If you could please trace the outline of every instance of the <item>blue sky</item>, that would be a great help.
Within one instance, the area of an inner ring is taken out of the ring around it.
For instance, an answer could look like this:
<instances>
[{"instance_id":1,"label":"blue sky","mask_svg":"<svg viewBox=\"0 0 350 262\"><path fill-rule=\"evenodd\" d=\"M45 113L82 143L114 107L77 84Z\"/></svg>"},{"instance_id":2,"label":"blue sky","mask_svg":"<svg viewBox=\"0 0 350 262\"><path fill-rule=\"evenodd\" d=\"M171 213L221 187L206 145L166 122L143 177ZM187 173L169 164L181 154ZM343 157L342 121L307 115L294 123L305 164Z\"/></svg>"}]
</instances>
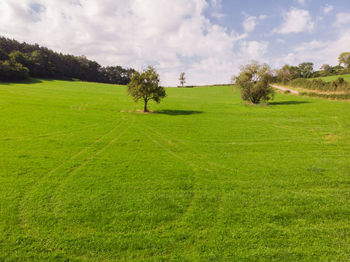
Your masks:
<instances>
[{"instance_id":1,"label":"blue sky","mask_svg":"<svg viewBox=\"0 0 350 262\"><path fill-rule=\"evenodd\" d=\"M156 66L164 85L177 85L180 72L186 71L187 84L205 84L226 83L230 81L231 76L238 73L240 66L254 60L268 63L274 68L287 64L298 64L305 61L314 62L316 70L324 63L336 65L339 53L350 50L350 0L284 0L276 1L268 0L107 0L0 0L0 34L23 41L40 44L61 52L86 56L97 61L103 65L116 65L129 66L141 70L150 64Z\"/></svg>"},{"instance_id":2,"label":"blue sky","mask_svg":"<svg viewBox=\"0 0 350 262\"><path fill-rule=\"evenodd\" d=\"M348 15L350 20L350 1L346 0L336 0L332 1L326 0L309 0L299 1L295 0L291 1L284 0L280 1L274 1L270 0L262 1L251 0L243 1L230 1L226 0L221 2L219 9L223 16L219 19L208 14L211 20L225 26L230 30L234 30L239 32L244 33L244 29L242 21L248 17L258 17L266 14L266 18L262 20L257 19L256 27L246 39L252 41L265 41L269 43L269 47L266 53L266 58L271 60L279 56L284 56L299 46L311 41L328 41L332 39L337 40L339 34L338 29L335 25L338 15L342 13ZM292 9L300 11L303 10L308 12L310 16L310 26L313 25L311 30L307 30L307 25L298 32L283 33L279 33L277 29L281 26ZM330 63L336 63L336 58L330 58L323 61ZM320 62L316 56L313 60L310 56L310 60L319 64ZM350 26L350 23L344 23L343 27ZM350 42L348 48L350 51Z\"/></svg>"}]
</instances>

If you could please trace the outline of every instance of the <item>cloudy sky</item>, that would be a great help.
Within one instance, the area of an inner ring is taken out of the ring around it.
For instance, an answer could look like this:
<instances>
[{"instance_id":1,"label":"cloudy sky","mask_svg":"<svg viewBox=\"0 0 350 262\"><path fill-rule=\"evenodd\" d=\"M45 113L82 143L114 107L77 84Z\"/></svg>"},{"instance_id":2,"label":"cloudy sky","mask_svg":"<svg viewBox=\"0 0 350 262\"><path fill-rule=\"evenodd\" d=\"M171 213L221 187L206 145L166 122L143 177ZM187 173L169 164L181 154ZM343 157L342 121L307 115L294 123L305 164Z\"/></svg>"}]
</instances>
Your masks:
<instances>
[{"instance_id":1,"label":"cloudy sky","mask_svg":"<svg viewBox=\"0 0 350 262\"><path fill-rule=\"evenodd\" d=\"M336 65L339 53L350 50L350 0L173 0L0 0L0 35L31 43L37 43L61 52L87 56L103 65L120 65L140 70L150 64L155 66L160 74L163 85L177 85L180 72L186 72L187 84L203 84L228 83L231 76L238 72L240 66L252 60L256 60L269 63L273 67L278 67L286 63L295 64L305 61L314 62L316 69L325 63Z\"/></svg>"}]
</instances>

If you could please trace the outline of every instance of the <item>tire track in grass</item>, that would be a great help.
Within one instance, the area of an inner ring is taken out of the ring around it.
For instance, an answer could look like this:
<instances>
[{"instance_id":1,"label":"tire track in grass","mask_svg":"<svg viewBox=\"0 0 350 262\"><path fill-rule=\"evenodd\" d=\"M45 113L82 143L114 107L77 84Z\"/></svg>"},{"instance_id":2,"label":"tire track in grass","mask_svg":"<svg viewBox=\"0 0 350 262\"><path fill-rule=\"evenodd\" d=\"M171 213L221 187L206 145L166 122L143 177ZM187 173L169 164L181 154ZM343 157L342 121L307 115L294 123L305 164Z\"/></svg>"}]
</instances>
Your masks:
<instances>
[{"instance_id":1,"label":"tire track in grass","mask_svg":"<svg viewBox=\"0 0 350 262\"><path fill-rule=\"evenodd\" d=\"M200 157L208 163L209 165L225 169L235 172L235 170L231 168L226 166L227 165L222 165L211 161L210 159L212 158L206 154L201 153L203 152L198 152L197 150L193 150L193 148L191 147L189 147L188 143L184 142L184 140L176 139L172 139L174 140L181 144L183 146L176 145L178 144L171 144L175 147L180 148L184 148L184 147L195 154ZM159 137L164 140L169 141L165 136L164 134L159 132L148 126L147 127L148 129L153 132L157 134L158 136Z\"/></svg>"},{"instance_id":2,"label":"tire track in grass","mask_svg":"<svg viewBox=\"0 0 350 262\"><path fill-rule=\"evenodd\" d=\"M185 219L185 218L194 208L194 201L196 197L196 190L197 192L196 184L196 180L197 180L196 176L193 176L193 183L192 190L193 194L189 203L189 205L186 210L186 211L181 214L181 217L171 221L167 223L164 223L153 229L152 231L157 232L159 232L163 230L167 230L168 225L171 229L172 225L180 224L180 226L184 228L186 224ZM192 161L188 161L184 158L167 147L163 145L158 141L143 131L142 134L146 134L147 138L163 150L165 151L174 158L178 159L184 162L185 163L192 169L193 173L198 175L199 169ZM186 247L190 248L189 249L193 250L194 246L190 245ZM181 222L178 221L181 219Z\"/></svg>"},{"instance_id":3,"label":"tire track in grass","mask_svg":"<svg viewBox=\"0 0 350 262\"><path fill-rule=\"evenodd\" d=\"M32 237L37 240L44 242L45 247L48 247L49 249L43 248L48 252L56 251L56 252L60 253L63 252L59 249L51 248L54 247L56 242L53 238L54 235L48 235L49 231L45 232L45 228L39 227L35 228L33 225L31 229L28 220L30 219L26 219L25 205L22 205L22 210L21 215L23 223L21 227L26 237ZM104 143L104 145L94 150L92 154L91 153L84 156L83 161L78 165L72 165L69 171L64 173L70 175L70 173L79 170L81 166L85 165L105 150L112 144L130 128L130 125L125 128L115 136L113 133L123 123L119 123L119 124L103 135L88 146L89 148L93 148L93 144L100 142L105 138L113 134L112 140L108 139L107 143ZM45 182L49 185L55 184L53 181L42 181L35 187L45 186ZM45 216L52 220L53 219L54 223L48 226L54 227L55 222L57 222L56 218L53 216ZM77 160L76 156L81 155L83 151L89 150L85 148L73 156ZM66 252L61 254L65 256L77 257L73 254L67 254ZM53 170L51 173L51 177L46 176L46 180L54 177L52 176L56 174ZM50 187L50 192L54 192L56 187L54 185ZM61 181L56 179L56 186L59 186ZM46 215L52 213L50 209L44 213ZM45 198L51 200L52 198L50 196ZM30 192L34 192L33 188ZM56 167L55 170L59 170ZM48 194L44 194L45 197ZM42 229L44 232L40 232ZM46 222L51 222L49 221L43 221ZM26 202L23 201L22 204ZM50 204L52 205L52 200Z\"/></svg>"},{"instance_id":4,"label":"tire track in grass","mask_svg":"<svg viewBox=\"0 0 350 262\"><path fill-rule=\"evenodd\" d=\"M55 191L56 191L63 186L62 185L71 175L85 167L87 164L93 160L102 153L115 142L122 136L133 126L134 122L134 118L133 121L130 125L129 125L123 130L119 133L111 140L105 145L93 154L92 155L85 158L84 162L83 162L79 165L73 168L73 169L66 173L66 175L60 180L58 185L56 186Z\"/></svg>"},{"instance_id":5,"label":"tire track in grass","mask_svg":"<svg viewBox=\"0 0 350 262\"><path fill-rule=\"evenodd\" d=\"M212 229L216 227L215 221L219 221L219 213L222 213L223 191L222 193L223 183L222 178L218 175L218 171L213 170L196 165L193 161L187 160L183 157L169 149L169 142L168 144L169 139L166 139L164 135L159 132L151 130L153 129L145 125L146 129L147 128L159 139L163 140L167 146L162 146L160 142L150 138L154 142L160 146L170 154L196 169L197 176L199 170L203 170L209 173L214 173L217 182L219 187L212 188L212 190L219 189L216 195L217 200L215 201L219 204L216 205L215 219L211 220L210 224L215 225L211 229L209 225L203 225L203 227L209 229L209 230L202 229L200 235L204 232L204 234L212 235L217 233ZM185 220L189 218L191 211L195 216L194 210L194 206L193 202L196 197L195 193L191 205L187 210L182 216L182 222L181 220L182 227L186 227ZM198 199L197 202L200 203L202 202L198 195L199 189L194 188L194 192L197 192ZM204 154L199 154L192 149L188 150L194 152L203 159ZM212 185L206 183L202 184L204 188ZM201 237L202 241L202 245L205 245L205 238ZM180 220L178 219L172 222L173 225ZM181 147L173 143L172 146L177 147ZM197 250L198 255L200 260L199 250ZM199 240L199 236L196 236L197 240ZM192 246L191 248L192 250L196 247ZM212 195L213 193L209 194Z\"/></svg>"},{"instance_id":6,"label":"tire track in grass","mask_svg":"<svg viewBox=\"0 0 350 262\"><path fill-rule=\"evenodd\" d=\"M161 149L165 151L174 158L175 158L185 163L189 166L193 173L194 174L198 172L198 167L191 162L185 159L168 148L164 146L158 141L146 133L145 133L140 130L137 131L143 135L147 134L146 135L146 136L151 142L155 144ZM192 186L192 196L190 202L189 200L189 205L186 210L186 211L182 213L182 216L186 213L191 206L194 198L195 192L195 181L196 179L194 175L190 179ZM166 224L160 224L162 225L158 226L154 229L150 230L151 231L158 231L166 227ZM170 223L174 221L174 220L170 222L168 223Z\"/></svg>"},{"instance_id":7,"label":"tire track in grass","mask_svg":"<svg viewBox=\"0 0 350 262\"><path fill-rule=\"evenodd\" d=\"M28 208L26 204L29 200L31 196L37 188L45 184L50 179L52 179L48 185L52 185L54 178L57 182L58 177L55 176L58 170L63 169L61 173L65 174L77 168L84 163L84 159L88 158L91 153L84 158L83 156L83 162L77 165L74 163L79 160L79 156L80 156L86 153L96 145L115 131L126 119L122 119L122 121L87 146L81 149L81 150L74 154L67 160L50 170L47 174L43 176L39 179L28 189L22 195L18 203L18 214L19 226L23 231L27 227L28 229L28 219L26 216L26 209Z\"/></svg>"}]
</instances>

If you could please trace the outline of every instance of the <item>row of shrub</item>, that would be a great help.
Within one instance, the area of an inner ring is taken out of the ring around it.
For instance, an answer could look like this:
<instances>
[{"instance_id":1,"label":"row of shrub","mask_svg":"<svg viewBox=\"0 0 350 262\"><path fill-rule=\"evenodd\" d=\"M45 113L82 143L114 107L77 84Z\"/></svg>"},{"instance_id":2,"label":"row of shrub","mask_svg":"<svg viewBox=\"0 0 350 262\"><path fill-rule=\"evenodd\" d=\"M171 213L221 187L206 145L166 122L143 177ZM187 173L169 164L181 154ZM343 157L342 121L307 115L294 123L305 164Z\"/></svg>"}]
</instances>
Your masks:
<instances>
[{"instance_id":1,"label":"row of shrub","mask_svg":"<svg viewBox=\"0 0 350 262\"><path fill-rule=\"evenodd\" d=\"M350 93L338 94L331 93L329 94L324 93L306 92L302 92L299 94L312 97L319 97L327 99L337 99L350 100Z\"/></svg>"},{"instance_id":2,"label":"row of shrub","mask_svg":"<svg viewBox=\"0 0 350 262\"><path fill-rule=\"evenodd\" d=\"M340 77L330 82L323 81L322 79L314 79L310 80L303 78L301 78L295 79L286 83L287 85L295 87L299 87L312 90L327 91L333 92L338 91L350 91L350 82L345 81L344 78Z\"/></svg>"},{"instance_id":3,"label":"row of shrub","mask_svg":"<svg viewBox=\"0 0 350 262\"><path fill-rule=\"evenodd\" d=\"M339 75L350 74L350 68L344 68L338 65L339 66L332 67L336 69L334 70L325 70L315 71L312 76L313 77L319 77L332 76Z\"/></svg>"}]
</instances>

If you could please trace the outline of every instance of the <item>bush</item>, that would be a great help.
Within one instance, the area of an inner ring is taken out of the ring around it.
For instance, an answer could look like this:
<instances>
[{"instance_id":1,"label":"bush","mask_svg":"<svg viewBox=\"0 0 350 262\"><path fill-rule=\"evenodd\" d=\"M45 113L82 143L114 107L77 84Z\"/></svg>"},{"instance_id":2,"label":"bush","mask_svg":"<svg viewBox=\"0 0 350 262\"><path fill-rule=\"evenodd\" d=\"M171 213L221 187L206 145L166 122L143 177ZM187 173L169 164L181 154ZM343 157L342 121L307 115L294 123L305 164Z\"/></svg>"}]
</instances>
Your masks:
<instances>
[{"instance_id":1,"label":"bush","mask_svg":"<svg viewBox=\"0 0 350 262\"><path fill-rule=\"evenodd\" d=\"M332 90L336 91L337 90L344 90L349 89L349 84L343 79L345 78L339 77L335 80L331 81L331 86Z\"/></svg>"},{"instance_id":2,"label":"bush","mask_svg":"<svg viewBox=\"0 0 350 262\"><path fill-rule=\"evenodd\" d=\"M237 84L241 89L241 96L244 101L248 101L254 104L258 104L262 101L267 101L273 98L273 89L268 85L271 81L272 77L272 73L270 67L266 64L261 65L256 62L252 62L254 63L249 64L244 67L242 67L239 76L235 78Z\"/></svg>"}]
</instances>

